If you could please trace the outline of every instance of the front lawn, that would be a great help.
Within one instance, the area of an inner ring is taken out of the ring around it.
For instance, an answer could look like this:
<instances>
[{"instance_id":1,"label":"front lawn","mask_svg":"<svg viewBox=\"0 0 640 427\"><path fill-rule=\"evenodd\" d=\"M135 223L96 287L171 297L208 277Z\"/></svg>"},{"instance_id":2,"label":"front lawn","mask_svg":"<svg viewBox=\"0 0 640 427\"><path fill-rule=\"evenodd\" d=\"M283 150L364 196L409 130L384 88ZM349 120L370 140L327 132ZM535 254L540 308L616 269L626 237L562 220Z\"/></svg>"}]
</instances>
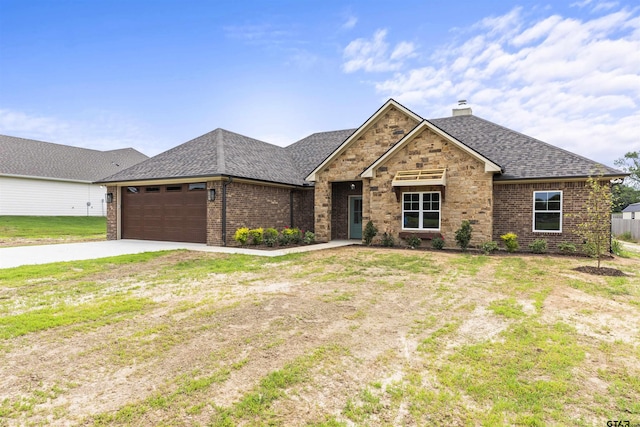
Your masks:
<instances>
[{"instance_id":1,"label":"front lawn","mask_svg":"<svg viewBox=\"0 0 640 427\"><path fill-rule=\"evenodd\" d=\"M593 276L573 270L592 259L545 256L485 256L456 253L351 247L273 258L177 251L116 257L108 259L0 269L0 425L211 425L391 426L454 425L605 425L609 419L640 423L640 266L637 257L606 262L628 274L624 277Z\"/></svg>"},{"instance_id":2,"label":"front lawn","mask_svg":"<svg viewBox=\"0 0 640 427\"><path fill-rule=\"evenodd\" d=\"M73 241L79 241L102 240L106 239L106 217L54 216L0 216L0 246L12 246L29 244L58 243Z\"/></svg>"}]
</instances>

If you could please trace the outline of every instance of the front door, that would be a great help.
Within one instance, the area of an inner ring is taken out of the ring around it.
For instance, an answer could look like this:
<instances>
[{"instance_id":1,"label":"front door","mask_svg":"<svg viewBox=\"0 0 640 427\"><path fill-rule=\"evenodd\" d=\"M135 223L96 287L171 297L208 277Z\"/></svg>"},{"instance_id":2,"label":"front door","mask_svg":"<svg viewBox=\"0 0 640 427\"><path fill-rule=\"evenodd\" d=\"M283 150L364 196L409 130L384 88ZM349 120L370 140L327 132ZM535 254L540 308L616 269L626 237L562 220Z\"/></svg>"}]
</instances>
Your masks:
<instances>
[{"instance_id":1,"label":"front door","mask_svg":"<svg viewBox=\"0 0 640 427\"><path fill-rule=\"evenodd\" d=\"M349 238L362 240L362 196L349 196Z\"/></svg>"}]
</instances>

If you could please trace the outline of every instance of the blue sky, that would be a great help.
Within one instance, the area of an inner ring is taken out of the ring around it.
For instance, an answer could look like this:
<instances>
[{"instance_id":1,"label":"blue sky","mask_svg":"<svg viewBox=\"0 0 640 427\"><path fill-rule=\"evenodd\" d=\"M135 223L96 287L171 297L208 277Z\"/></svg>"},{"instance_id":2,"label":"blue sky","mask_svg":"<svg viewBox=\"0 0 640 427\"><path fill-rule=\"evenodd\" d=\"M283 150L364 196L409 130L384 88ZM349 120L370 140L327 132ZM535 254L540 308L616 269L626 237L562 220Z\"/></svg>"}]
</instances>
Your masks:
<instances>
[{"instance_id":1,"label":"blue sky","mask_svg":"<svg viewBox=\"0 0 640 427\"><path fill-rule=\"evenodd\" d=\"M467 99L476 115L609 165L629 151L640 150L640 7L636 0L516 1L321 1L85 0L0 0L0 134L105 150L131 146L151 156L219 127L283 146L316 132L358 127L391 96L426 119L449 116L458 99Z\"/></svg>"}]
</instances>

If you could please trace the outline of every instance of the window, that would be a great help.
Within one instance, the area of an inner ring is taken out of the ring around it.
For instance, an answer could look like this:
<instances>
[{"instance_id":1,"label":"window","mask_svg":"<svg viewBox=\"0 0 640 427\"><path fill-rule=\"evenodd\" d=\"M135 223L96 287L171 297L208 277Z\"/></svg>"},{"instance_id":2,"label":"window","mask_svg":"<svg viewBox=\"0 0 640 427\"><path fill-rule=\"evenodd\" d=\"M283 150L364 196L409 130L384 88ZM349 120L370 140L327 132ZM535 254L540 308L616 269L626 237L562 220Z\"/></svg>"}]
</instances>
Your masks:
<instances>
[{"instance_id":1,"label":"window","mask_svg":"<svg viewBox=\"0 0 640 427\"><path fill-rule=\"evenodd\" d=\"M533 221L533 232L561 232L562 228L562 191L535 191L534 196Z\"/></svg>"},{"instance_id":2,"label":"window","mask_svg":"<svg viewBox=\"0 0 640 427\"><path fill-rule=\"evenodd\" d=\"M129 186L131 187L127 187L127 193L139 193L139 187L133 187Z\"/></svg>"},{"instance_id":3,"label":"window","mask_svg":"<svg viewBox=\"0 0 640 427\"><path fill-rule=\"evenodd\" d=\"M149 193L153 193L160 192L160 187L146 187L145 190L145 192Z\"/></svg>"},{"instance_id":4,"label":"window","mask_svg":"<svg viewBox=\"0 0 640 427\"><path fill-rule=\"evenodd\" d=\"M402 211L403 229L415 229L440 230L440 212L441 196L440 192L424 192L422 193L403 193L403 207Z\"/></svg>"},{"instance_id":5,"label":"window","mask_svg":"<svg viewBox=\"0 0 640 427\"><path fill-rule=\"evenodd\" d=\"M182 186L180 185L172 185L174 186L167 185L166 187L166 191L169 192L177 192L182 191Z\"/></svg>"},{"instance_id":6,"label":"window","mask_svg":"<svg viewBox=\"0 0 640 427\"><path fill-rule=\"evenodd\" d=\"M202 182L203 183L190 183L188 186L188 191L201 190L206 190L206 183Z\"/></svg>"}]
</instances>

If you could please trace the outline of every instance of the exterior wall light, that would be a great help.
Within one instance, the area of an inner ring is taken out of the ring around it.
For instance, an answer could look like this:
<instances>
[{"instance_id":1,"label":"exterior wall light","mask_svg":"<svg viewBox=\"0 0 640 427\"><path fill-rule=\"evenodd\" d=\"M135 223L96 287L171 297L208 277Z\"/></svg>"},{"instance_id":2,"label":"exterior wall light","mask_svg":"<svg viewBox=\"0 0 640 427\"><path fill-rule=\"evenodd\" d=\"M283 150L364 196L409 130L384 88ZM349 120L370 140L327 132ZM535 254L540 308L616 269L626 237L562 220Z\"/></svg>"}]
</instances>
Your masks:
<instances>
[{"instance_id":1,"label":"exterior wall light","mask_svg":"<svg viewBox=\"0 0 640 427\"><path fill-rule=\"evenodd\" d=\"M216 189L214 188L210 189L209 188L208 197L208 201L212 202L216 200Z\"/></svg>"},{"instance_id":2,"label":"exterior wall light","mask_svg":"<svg viewBox=\"0 0 640 427\"><path fill-rule=\"evenodd\" d=\"M112 203L113 201L113 193L106 193L106 203Z\"/></svg>"},{"instance_id":3,"label":"exterior wall light","mask_svg":"<svg viewBox=\"0 0 640 427\"><path fill-rule=\"evenodd\" d=\"M353 183L351 183L350 186L350 188L352 191L356 189L356 185Z\"/></svg>"}]
</instances>

